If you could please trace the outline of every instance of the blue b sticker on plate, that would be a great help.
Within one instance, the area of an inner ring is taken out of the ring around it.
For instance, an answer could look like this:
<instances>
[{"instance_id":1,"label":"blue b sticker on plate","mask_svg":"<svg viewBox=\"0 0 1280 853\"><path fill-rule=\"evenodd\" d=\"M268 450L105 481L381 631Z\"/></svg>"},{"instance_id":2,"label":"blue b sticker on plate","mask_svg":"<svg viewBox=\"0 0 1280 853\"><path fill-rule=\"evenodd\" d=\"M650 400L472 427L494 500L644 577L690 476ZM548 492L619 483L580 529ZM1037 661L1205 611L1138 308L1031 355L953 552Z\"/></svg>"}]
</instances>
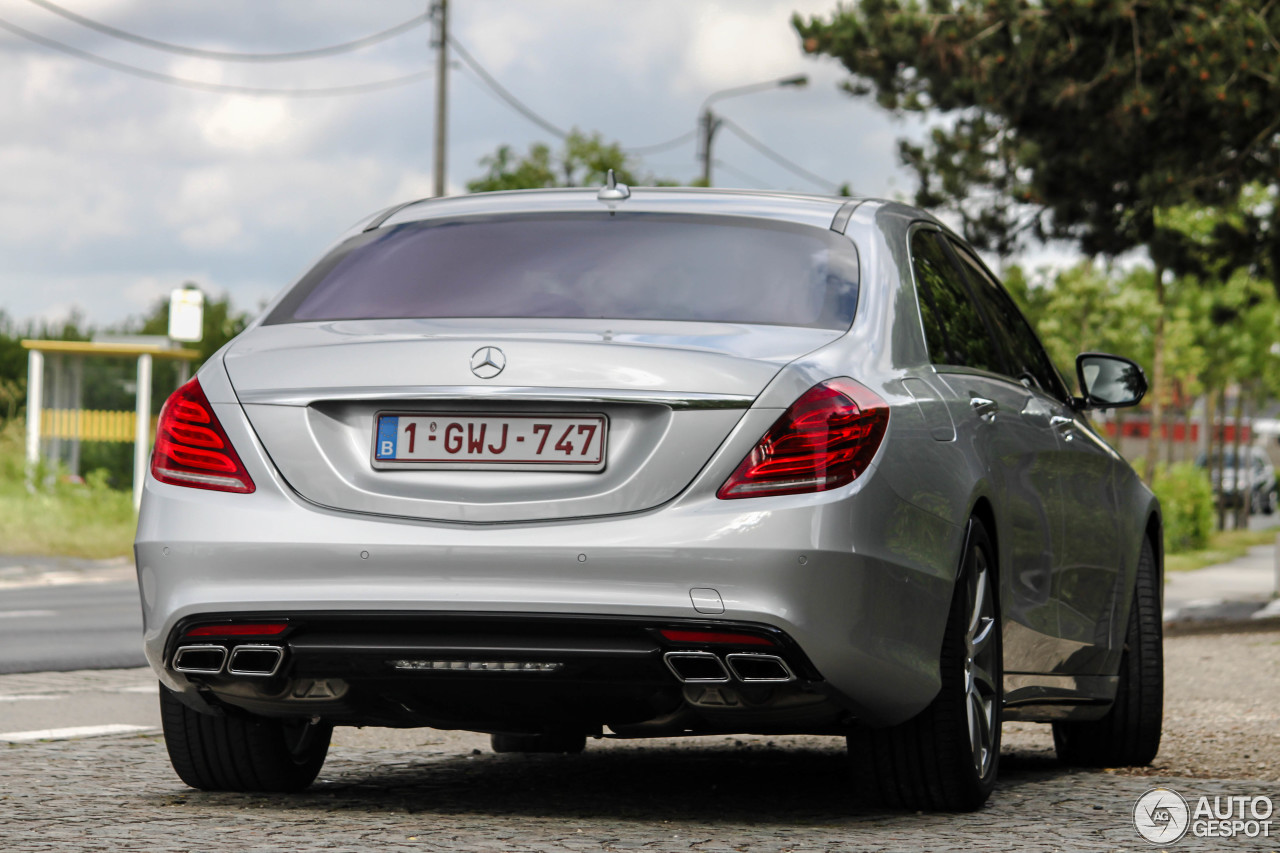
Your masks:
<instances>
[{"instance_id":1,"label":"blue b sticker on plate","mask_svg":"<svg viewBox=\"0 0 1280 853\"><path fill-rule=\"evenodd\" d=\"M375 452L375 459L395 459L396 453L399 417L395 416L384 416L379 419Z\"/></svg>"}]
</instances>

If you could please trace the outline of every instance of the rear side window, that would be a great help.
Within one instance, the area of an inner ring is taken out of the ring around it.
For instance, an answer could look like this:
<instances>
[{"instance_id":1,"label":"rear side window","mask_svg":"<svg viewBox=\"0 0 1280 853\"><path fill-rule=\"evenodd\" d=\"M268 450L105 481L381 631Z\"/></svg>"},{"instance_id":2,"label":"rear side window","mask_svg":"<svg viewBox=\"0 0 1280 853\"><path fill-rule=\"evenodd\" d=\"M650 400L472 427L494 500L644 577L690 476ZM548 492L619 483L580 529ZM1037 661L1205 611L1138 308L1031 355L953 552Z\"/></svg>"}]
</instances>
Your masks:
<instances>
[{"instance_id":1,"label":"rear side window","mask_svg":"<svg viewBox=\"0 0 1280 853\"><path fill-rule=\"evenodd\" d=\"M364 233L345 242L310 271L273 310L266 323L399 318L526 318L639 319L765 324L847 329L852 321L858 297L858 258L853 244L844 236L813 227L739 218L603 212L596 214L531 215L410 223Z\"/></svg>"},{"instance_id":2,"label":"rear side window","mask_svg":"<svg viewBox=\"0 0 1280 853\"><path fill-rule=\"evenodd\" d=\"M912 236L910 246L927 346L934 364L971 367L1001 374L1003 369L999 352L966 287L962 272L953 262L941 243L939 233L928 229L917 229Z\"/></svg>"},{"instance_id":3,"label":"rear side window","mask_svg":"<svg viewBox=\"0 0 1280 853\"><path fill-rule=\"evenodd\" d=\"M982 305L997 334L1002 340L1010 364L1009 371L1018 379L1030 377L1044 392L1064 401L1069 399L1069 392L1028 322L999 283L973 255L954 241L950 241L952 247L970 276L975 296Z\"/></svg>"}]
</instances>

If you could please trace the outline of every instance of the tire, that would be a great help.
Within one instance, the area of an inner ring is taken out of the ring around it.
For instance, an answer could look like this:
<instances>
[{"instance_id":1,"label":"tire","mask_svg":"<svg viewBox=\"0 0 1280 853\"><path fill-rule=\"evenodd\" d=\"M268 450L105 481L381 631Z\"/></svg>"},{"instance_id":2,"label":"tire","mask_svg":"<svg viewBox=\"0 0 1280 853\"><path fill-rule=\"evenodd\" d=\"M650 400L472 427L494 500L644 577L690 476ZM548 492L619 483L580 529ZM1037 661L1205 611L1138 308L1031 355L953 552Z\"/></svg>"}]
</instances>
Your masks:
<instances>
[{"instance_id":1,"label":"tire","mask_svg":"<svg viewBox=\"0 0 1280 853\"><path fill-rule=\"evenodd\" d=\"M294 792L304 789L314 781L326 758L332 731L331 725L274 719L241 713L218 716L203 714L186 706L166 686L160 685L160 700L163 731L172 766L183 782L198 790L240 792Z\"/></svg>"},{"instance_id":2,"label":"tire","mask_svg":"<svg viewBox=\"0 0 1280 853\"><path fill-rule=\"evenodd\" d=\"M1060 760L1070 765L1096 767L1143 766L1151 763L1158 751L1162 732L1163 699L1162 616L1160 609L1160 578L1150 540L1144 540L1136 578L1135 591L1128 618L1124 648L1121 659L1116 700L1105 716L1095 721L1062 722L1053 724L1055 750Z\"/></svg>"},{"instance_id":3,"label":"tire","mask_svg":"<svg viewBox=\"0 0 1280 853\"><path fill-rule=\"evenodd\" d=\"M586 743L586 735L572 732L559 732L546 734L519 734L495 733L491 735L491 748L496 753L548 753L577 754L584 750Z\"/></svg>"},{"instance_id":4,"label":"tire","mask_svg":"<svg viewBox=\"0 0 1280 853\"><path fill-rule=\"evenodd\" d=\"M972 811L981 807L993 790L998 771L1000 749L1002 657L1000 618L996 593L994 549L981 522L972 518L945 630L940 661L941 690L922 713L902 724L882 729L860 729L847 736L848 749L860 795L882 806L919 810L942 811Z\"/></svg>"},{"instance_id":5,"label":"tire","mask_svg":"<svg viewBox=\"0 0 1280 853\"><path fill-rule=\"evenodd\" d=\"M1266 493L1262 507L1262 514L1270 516L1275 513L1277 505L1277 491L1273 489Z\"/></svg>"}]
</instances>

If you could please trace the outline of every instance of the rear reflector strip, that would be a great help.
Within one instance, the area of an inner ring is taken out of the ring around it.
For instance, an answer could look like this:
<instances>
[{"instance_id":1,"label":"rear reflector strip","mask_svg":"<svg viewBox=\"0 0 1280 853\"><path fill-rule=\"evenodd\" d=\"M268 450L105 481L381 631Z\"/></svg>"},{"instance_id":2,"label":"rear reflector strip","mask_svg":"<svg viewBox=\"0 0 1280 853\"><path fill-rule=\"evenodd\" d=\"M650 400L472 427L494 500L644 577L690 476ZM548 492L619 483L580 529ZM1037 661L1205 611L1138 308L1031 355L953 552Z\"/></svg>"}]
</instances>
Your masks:
<instances>
[{"instance_id":1,"label":"rear reflector strip","mask_svg":"<svg viewBox=\"0 0 1280 853\"><path fill-rule=\"evenodd\" d=\"M269 636L283 633L288 625L284 623L251 623L247 624L231 624L209 625L194 628L186 632L185 636L190 637L255 636Z\"/></svg>"},{"instance_id":2,"label":"rear reflector strip","mask_svg":"<svg viewBox=\"0 0 1280 853\"><path fill-rule=\"evenodd\" d=\"M733 645L758 645L771 646L776 644L768 638L751 634L727 632L692 630L663 629L659 632L666 639L672 642L683 643L703 643Z\"/></svg>"}]
</instances>

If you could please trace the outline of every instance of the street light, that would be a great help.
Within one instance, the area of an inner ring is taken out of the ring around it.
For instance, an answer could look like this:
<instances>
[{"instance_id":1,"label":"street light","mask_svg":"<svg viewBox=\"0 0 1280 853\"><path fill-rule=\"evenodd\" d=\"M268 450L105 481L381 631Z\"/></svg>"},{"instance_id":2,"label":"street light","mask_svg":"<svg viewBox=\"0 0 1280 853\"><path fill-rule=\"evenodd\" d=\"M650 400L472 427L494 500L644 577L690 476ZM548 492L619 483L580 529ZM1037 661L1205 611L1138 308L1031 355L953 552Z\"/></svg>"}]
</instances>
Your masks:
<instances>
[{"instance_id":1,"label":"street light","mask_svg":"<svg viewBox=\"0 0 1280 853\"><path fill-rule=\"evenodd\" d=\"M712 141L722 121L709 108L713 102L736 96L783 87L802 87L807 85L808 77L804 74L798 74L769 81L725 89L713 93L704 100L699 117L699 154L702 164L702 178L705 186L711 187Z\"/></svg>"}]
</instances>

